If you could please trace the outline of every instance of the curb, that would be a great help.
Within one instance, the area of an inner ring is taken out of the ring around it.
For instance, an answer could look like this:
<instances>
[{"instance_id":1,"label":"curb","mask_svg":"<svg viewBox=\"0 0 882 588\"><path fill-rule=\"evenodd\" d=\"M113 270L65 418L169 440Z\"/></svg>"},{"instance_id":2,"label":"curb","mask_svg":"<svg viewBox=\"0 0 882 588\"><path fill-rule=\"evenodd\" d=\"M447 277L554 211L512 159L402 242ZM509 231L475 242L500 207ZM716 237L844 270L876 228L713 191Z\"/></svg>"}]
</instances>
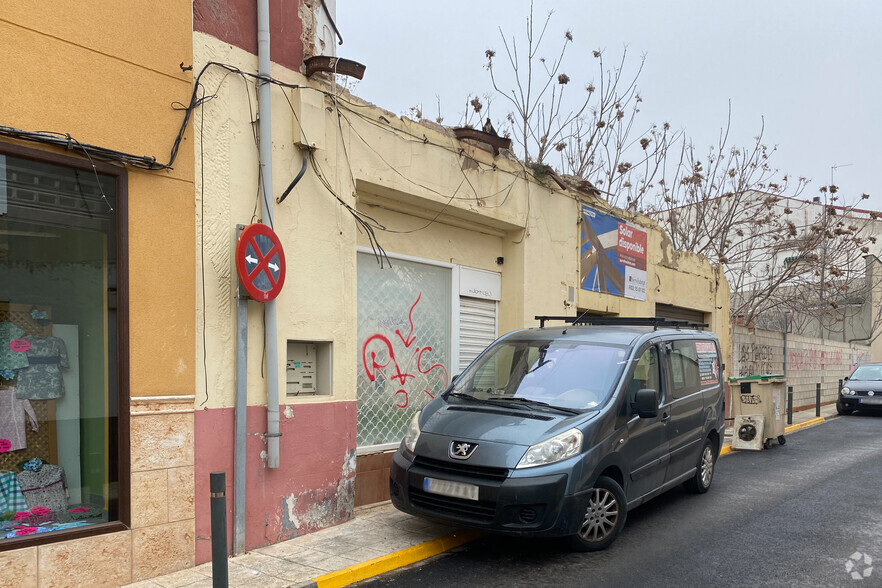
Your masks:
<instances>
[{"instance_id":1,"label":"curb","mask_svg":"<svg viewBox=\"0 0 882 588\"><path fill-rule=\"evenodd\" d=\"M462 530L418 545L320 576L309 582L303 584L298 588L340 588L435 556L475 540L484 535L482 531L470 530ZM826 417L820 417L786 427L785 434L790 433L825 422ZM734 452L730 444L721 447L720 456Z\"/></svg>"},{"instance_id":2,"label":"curb","mask_svg":"<svg viewBox=\"0 0 882 588\"><path fill-rule=\"evenodd\" d=\"M421 561L440 554L475 540L485 533L474 530L463 530L421 544L336 571L316 578L310 582L302 585L302 588L312 587L319 588L338 588L379 575L383 573Z\"/></svg>"}]
</instances>

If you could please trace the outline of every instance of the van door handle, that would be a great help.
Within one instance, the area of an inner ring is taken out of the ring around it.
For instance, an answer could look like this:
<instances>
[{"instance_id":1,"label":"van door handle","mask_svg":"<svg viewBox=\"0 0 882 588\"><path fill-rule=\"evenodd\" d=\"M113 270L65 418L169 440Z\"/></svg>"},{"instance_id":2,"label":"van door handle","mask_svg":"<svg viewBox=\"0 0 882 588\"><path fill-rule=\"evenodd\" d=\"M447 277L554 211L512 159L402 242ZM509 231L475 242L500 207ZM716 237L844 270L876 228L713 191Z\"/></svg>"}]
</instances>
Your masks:
<instances>
[{"instance_id":1,"label":"van door handle","mask_svg":"<svg viewBox=\"0 0 882 588\"><path fill-rule=\"evenodd\" d=\"M670 421L670 416L667 412L663 412L661 419L662 422L667 422L669 419Z\"/></svg>"}]
</instances>

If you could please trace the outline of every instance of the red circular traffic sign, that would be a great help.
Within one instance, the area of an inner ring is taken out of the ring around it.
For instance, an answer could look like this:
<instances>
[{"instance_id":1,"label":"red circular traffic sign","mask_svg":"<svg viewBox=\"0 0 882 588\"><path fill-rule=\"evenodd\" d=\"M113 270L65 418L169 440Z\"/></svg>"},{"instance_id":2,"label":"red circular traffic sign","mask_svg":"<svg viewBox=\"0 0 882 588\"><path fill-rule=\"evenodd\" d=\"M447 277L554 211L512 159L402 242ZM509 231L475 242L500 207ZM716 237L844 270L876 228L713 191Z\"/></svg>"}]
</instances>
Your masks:
<instances>
[{"instance_id":1,"label":"red circular traffic sign","mask_svg":"<svg viewBox=\"0 0 882 588\"><path fill-rule=\"evenodd\" d=\"M236 247L235 257L238 276L247 293L255 300L265 302L275 299L280 292L284 283L286 270L284 252L278 236L266 225L258 223L249 225L240 233Z\"/></svg>"}]
</instances>

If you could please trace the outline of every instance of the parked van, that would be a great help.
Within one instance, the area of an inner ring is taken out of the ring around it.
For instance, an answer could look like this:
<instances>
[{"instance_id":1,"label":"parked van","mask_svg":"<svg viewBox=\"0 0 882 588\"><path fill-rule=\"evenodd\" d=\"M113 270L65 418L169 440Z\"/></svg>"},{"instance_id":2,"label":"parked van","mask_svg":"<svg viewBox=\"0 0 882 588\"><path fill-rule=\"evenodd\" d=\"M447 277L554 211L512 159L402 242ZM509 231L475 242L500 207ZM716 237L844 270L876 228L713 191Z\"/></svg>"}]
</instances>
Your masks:
<instances>
[{"instance_id":1,"label":"parked van","mask_svg":"<svg viewBox=\"0 0 882 588\"><path fill-rule=\"evenodd\" d=\"M684 482L696 494L708 491L724 434L724 396L719 344L714 334L695 328L707 326L657 319L535 317L577 323L513 331L494 342L444 391L415 416L392 462L389 488L393 504L402 511L452 524L521 536L568 536L573 547L583 552L603 549L612 544L624 525L628 510Z\"/></svg>"}]
</instances>

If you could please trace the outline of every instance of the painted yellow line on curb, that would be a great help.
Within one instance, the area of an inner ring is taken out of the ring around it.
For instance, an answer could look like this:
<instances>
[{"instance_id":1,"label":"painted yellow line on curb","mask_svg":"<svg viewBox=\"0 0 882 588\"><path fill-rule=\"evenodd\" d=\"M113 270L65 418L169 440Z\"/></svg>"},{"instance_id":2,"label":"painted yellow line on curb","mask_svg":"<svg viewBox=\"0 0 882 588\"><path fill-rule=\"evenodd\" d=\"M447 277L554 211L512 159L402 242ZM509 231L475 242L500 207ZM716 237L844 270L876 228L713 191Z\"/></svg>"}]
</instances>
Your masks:
<instances>
[{"instance_id":1,"label":"painted yellow line on curb","mask_svg":"<svg viewBox=\"0 0 882 588\"><path fill-rule=\"evenodd\" d=\"M461 530L453 534L442 537L390 554L348 567L344 569L326 574L313 580L318 588L338 588L394 570L440 554L478 538L485 533L473 530Z\"/></svg>"},{"instance_id":2,"label":"painted yellow line on curb","mask_svg":"<svg viewBox=\"0 0 882 588\"><path fill-rule=\"evenodd\" d=\"M792 425L785 427L785 434L790 433L815 425L826 421L826 417L818 417L805 422ZM720 455L721 456L734 452L731 445L726 445L721 448Z\"/></svg>"},{"instance_id":3,"label":"painted yellow line on curb","mask_svg":"<svg viewBox=\"0 0 882 588\"><path fill-rule=\"evenodd\" d=\"M811 420L805 422L792 425L785 427L785 433L789 433L797 431L801 429L809 427L826 421L825 417L818 417Z\"/></svg>"}]
</instances>

